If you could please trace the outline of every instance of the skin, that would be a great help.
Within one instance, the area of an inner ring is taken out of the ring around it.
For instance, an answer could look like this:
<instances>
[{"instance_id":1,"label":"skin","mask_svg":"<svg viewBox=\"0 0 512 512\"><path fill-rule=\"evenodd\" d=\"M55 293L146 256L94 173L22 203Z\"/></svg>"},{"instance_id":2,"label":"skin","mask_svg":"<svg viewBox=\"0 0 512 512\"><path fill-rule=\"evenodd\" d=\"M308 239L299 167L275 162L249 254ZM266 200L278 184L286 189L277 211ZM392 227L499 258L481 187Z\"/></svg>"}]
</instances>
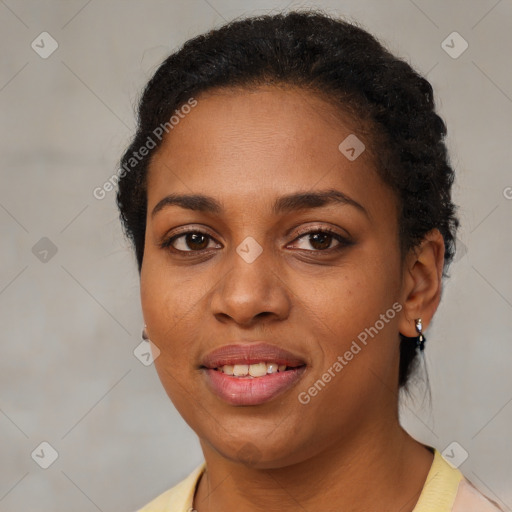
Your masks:
<instances>
[{"instance_id":1,"label":"skin","mask_svg":"<svg viewBox=\"0 0 512 512\"><path fill-rule=\"evenodd\" d=\"M396 196L374 170L371 145L363 125L313 93L292 87L280 88L271 85L250 89L208 91L197 97L198 105L171 131L150 164L147 189L148 209L144 257L140 276L142 309L149 337L161 352L155 363L161 382L178 411L199 437L207 467L195 493L194 508L199 512L230 510L258 511L277 510L412 511L424 484L434 455L405 432L398 421L399 333L415 337L414 318L422 317L425 330L438 307L441 292L444 245L439 230L430 231L421 245L400 260ZM201 357L212 349L238 341L264 340L282 346L306 360L308 368L297 386L262 405L232 407L208 390L200 366ZM319 379L366 327L372 326L397 301L403 308L306 406L297 397ZM337 189L359 203L367 212L348 204L336 204L275 215L270 208L275 199L287 193ZM151 216L154 206L170 193L211 195L225 208L217 215L170 205ZM206 232L211 238L187 245L185 236L174 242L174 247L193 255L188 258L159 245L163 239L177 233L177 227ZM296 233L302 228L330 228L354 242L336 251L339 242L333 237L322 245L310 236ZM353 162L340 153L337 145L354 132L368 148ZM236 247L249 235L262 246L263 253L250 265L236 253Z\"/></svg>"}]
</instances>

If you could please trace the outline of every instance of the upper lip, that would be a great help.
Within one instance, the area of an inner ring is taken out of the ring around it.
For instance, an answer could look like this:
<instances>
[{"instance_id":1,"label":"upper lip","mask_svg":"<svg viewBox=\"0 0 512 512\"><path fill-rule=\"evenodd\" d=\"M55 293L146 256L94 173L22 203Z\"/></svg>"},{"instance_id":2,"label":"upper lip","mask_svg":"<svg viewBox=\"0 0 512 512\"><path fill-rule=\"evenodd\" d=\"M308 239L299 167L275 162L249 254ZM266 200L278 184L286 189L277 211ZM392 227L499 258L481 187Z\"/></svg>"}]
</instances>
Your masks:
<instances>
[{"instance_id":1,"label":"upper lip","mask_svg":"<svg viewBox=\"0 0 512 512\"><path fill-rule=\"evenodd\" d=\"M256 364L262 362L273 362L282 365L293 367L301 366L306 364L302 358L278 346L262 342L252 342L250 343L225 345L213 350L204 356L201 362L202 367L211 368L217 368L225 365L246 364Z\"/></svg>"}]
</instances>

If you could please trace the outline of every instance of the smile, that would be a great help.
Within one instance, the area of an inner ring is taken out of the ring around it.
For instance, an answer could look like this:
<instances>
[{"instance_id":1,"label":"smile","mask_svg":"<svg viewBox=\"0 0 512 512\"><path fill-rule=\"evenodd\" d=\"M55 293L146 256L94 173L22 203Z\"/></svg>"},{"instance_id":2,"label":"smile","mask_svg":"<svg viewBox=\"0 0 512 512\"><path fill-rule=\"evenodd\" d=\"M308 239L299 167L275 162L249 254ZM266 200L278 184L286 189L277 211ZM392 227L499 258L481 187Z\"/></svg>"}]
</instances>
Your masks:
<instances>
[{"instance_id":1,"label":"smile","mask_svg":"<svg viewBox=\"0 0 512 512\"><path fill-rule=\"evenodd\" d=\"M201 361L200 369L204 377L207 388L215 395L223 401L231 405L258 405L269 401L289 390L301 379L307 366L305 359L285 349L279 345L271 344L264 341L245 342L225 345L211 351Z\"/></svg>"}]
</instances>

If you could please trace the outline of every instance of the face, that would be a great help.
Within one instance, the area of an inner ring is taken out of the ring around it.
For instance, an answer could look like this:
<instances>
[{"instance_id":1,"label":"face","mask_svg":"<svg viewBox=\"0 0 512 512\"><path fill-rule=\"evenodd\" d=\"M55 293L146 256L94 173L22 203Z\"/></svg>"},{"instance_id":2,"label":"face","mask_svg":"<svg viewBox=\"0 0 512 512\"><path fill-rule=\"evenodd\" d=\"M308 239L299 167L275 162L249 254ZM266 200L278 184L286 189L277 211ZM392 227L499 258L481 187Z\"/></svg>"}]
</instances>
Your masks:
<instances>
[{"instance_id":1,"label":"face","mask_svg":"<svg viewBox=\"0 0 512 512\"><path fill-rule=\"evenodd\" d=\"M187 423L194 429L204 447L229 460L252 459L255 466L271 468L296 463L345 442L358 431L367 433L395 415L399 352L398 324L403 293L395 196L375 172L369 142L354 121L309 91L268 86L250 90L216 90L197 97L197 105L174 126L150 164L147 185L148 207L144 257L140 277L143 314L150 340L161 350L155 365L166 392ZM338 147L351 134L365 143L366 149L357 157L358 142ZM209 200L170 200L169 196L207 196ZM248 368L255 377L244 376L248 363L264 362ZM275 374L272 357L282 368ZM227 373L211 368L223 365Z\"/></svg>"}]
</instances>

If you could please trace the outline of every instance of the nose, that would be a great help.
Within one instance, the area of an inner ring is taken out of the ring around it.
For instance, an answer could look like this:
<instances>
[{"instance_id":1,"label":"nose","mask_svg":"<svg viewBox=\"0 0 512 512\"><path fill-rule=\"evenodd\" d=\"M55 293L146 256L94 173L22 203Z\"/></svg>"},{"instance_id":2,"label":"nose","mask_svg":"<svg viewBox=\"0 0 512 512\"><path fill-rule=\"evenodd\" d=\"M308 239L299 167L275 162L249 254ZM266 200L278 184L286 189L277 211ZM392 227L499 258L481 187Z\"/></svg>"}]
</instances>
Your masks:
<instances>
[{"instance_id":1,"label":"nose","mask_svg":"<svg viewBox=\"0 0 512 512\"><path fill-rule=\"evenodd\" d=\"M234 250L228 263L229 269L219 281L213 291L210 304L211 310L218 321L226 323L230 321L246 327L263 320L268 321L282 320L288 317L291 307L290 292L283 278L279 275L277 265L272 264L270 250L264 251L253 261L246 260Z\"/></svg>"}]
</instances>

